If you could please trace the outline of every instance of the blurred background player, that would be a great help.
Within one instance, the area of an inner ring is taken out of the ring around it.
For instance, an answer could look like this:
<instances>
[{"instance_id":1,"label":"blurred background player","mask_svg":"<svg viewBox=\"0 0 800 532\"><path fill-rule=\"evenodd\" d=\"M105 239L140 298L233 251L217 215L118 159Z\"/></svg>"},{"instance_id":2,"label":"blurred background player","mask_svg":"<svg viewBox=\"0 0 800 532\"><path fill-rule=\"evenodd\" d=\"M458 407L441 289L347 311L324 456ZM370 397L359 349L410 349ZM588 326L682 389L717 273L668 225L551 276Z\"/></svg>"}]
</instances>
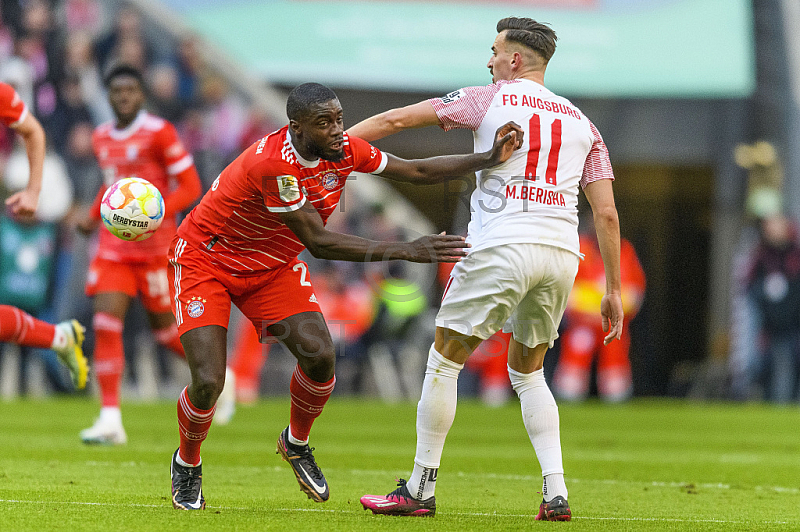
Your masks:
<instances>
[{"instance_id":1,"label":"blurred background player","mask_svg":"<svg viewBox=\"0 0 800 532\"><path fill-rule=\"evenodd\" d=\"M591 215L583 215L580 220L580 248L585 257L580 263L574 285L569 297L565 314L566 326L562 332L560 353L553 383L555 395L571 402L585 399L589 392L593 364L596 364L596 382L598 395L609 402L625 401L631 397L633 389L629 352L631 341L629 324L642 306L645 288L645 275L632 244L627 239L621 238L620 263L624 324L622 333L618 341L605 344L601 322L596 317L605 289L605 270Z\"/></svg>"},{"instance_id":2,"label":"blurred background player","mask_svg":"<svg viewBox=\"0 0 800 532\"><path fill-rule=\"evenodd\" d=\"M181 393L178 404L180 445L171 458L172 500L175 509L196 510L204 508L200 447L207 435L225 379L227 336L231 304L235 304L255 327L261 339L271 336L280 340L298 361L290 382L291 406L289 424L278 436L277 450L290 465L303 492L317 503L329 499L329 486L308 445L312 424L321 413L334 388L335 350L305 263L297 257L306 248L317 258L358 262L405 260L417 262L455 261L463 256L463 238L444 234L420 238L412 242L379 242L327 230L324 225L337 206L350 172L372 173L407 182L435 181L494 165L507 159L519 144L519 128L508 123L497 129L495 140L484 153L407 161L383 153L362 140L343 133L343 111L335 92L321 84L307 83L294 88L288 96L286 110L290 123L252 145L222 172L196 208L184 220L170 249L170 282L176 318L193 380Z\"/></svg>"},{"instance_id":3,"label":"blurred background player","mask_svg":"<svg viewBox=\"0 0 800 532\"><path fill-rule=\"evenodd\" d=\"M85 443L124 444L127 440L120 413L120 387L124 368L123 325L132 297L140 296L156 341L180 356L184 354L170 307L166 253L177 226L177 216L200 196L201 184L191 156L185 149L171 123L144 110L145 95L143 79L139 69L120 63L110 69L104 80L116 120L97 127L92 138L93 148L104 179L88 217L80 223L79 229L88 235L100 224L100 202L107 187L123 177L139 177L151 182L161 191L164 198L166 213L162 226L149 239L139 242L122 241L106 230L100 231L98 248L88 271L86 293L94 298L94 312L93 325L95 336L94 368L101 395L101 412L94 425L82 431L80 437Z\"/></svg>"},{"instance_id":4,"label":"blurred background player","mask_svg":"<svg viewBox=\"0 0 800 532\"><path fill-rule=\"evenodd\" d=\"M578 230L578 187L582 188L592 208L606 274L605 294L600 307L606 344L620 337L623 325L619 263L619 222L612 189L613 174L606 147L596 127L569 101L544 88L545 69L556 48L556 33L548 26L527 18L510 17L497 22L497 33L488 65L493 85L463 88L447 95L376 115L352 127L348 132L371 141L410 128L438 125L446 130L462 127L473 131L476 151L491 143L495 127L511 119L525 128L524 149L514 154L507 164L479 173L472 199L467 241L472 246L468 256L454 267L436 321L436 337L429 353L427 369L417 413L417 447L413 470L408 482L400 480L397 489L386 496L364 495L362 505L376 513L395 515L434 515L436 508L434 492L445 439L455 417L458 375L476 347L501 329L513 333L508 352L508 374L520 400L524 424L541 466L543 479L542 500L536 520L571 520L561 454L558 408L544 377L543 362L547 349L553 345L578 266L580 252Z\"/></svg>"},{"instance_id":5,"label":"blurred background player","mask_svg":"<svg viewBox=\"0 0 800 532\"><path fill-rule=\"evenodd\" d=\"M20 309L9 305L0 305L0 342L12 342L23 346L49 349L53 349L70 371L74 386L78 389L83 389L86 383L88 367L82 348L85 329L74 319L54 325L37 319ZM0 83L0 121L18 133L24 142L29 164L29 179L25 189L10 196L4 203L12 215L22 220L32 219L36 209L41 189L42 177L46 146L45 132L39 122L29 111L27 107L13 87L4 83Z\"/></svg>"}]
</instances>

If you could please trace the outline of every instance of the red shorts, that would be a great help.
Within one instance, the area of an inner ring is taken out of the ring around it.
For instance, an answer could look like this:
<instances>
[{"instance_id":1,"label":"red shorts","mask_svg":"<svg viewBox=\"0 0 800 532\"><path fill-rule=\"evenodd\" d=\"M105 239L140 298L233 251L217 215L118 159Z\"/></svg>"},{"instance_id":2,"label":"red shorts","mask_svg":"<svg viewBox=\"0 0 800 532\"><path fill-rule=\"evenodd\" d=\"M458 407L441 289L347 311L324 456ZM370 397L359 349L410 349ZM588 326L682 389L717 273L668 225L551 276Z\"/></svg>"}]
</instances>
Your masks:
<instances>
[{"instance_id":1,"label":"red shorts","mask_svg":"<svg viewBox=\"0 0 800 532\"><path fill-rule=\"evenodd\" d=\"M161 257L145 262L128 263L113 261L96 257L89 266L85 291L88 296L94 296L101 293L121 292L131 297L139 295L144 306L150 313L165 313L171 310L167 262Z\"/></svg>"},{"instance_id":2,"label":"red shorts","mask_svg":"<svg viewBox=\"0 0 800 532\"><path fill-rule=\"evenodd\" d=\"M304 312L321 312L309 277L306 263L296 258L285 265L249 276L234 276L212 265L204 252L176 236L168 252L169 264L169 287L172 298L172 308L181 335L189 330L209 325L217 325L228 328L231 302L235 304L254 325L261 341L267 336L266 327L290 316Z\"/></svg>"}]
</instances>

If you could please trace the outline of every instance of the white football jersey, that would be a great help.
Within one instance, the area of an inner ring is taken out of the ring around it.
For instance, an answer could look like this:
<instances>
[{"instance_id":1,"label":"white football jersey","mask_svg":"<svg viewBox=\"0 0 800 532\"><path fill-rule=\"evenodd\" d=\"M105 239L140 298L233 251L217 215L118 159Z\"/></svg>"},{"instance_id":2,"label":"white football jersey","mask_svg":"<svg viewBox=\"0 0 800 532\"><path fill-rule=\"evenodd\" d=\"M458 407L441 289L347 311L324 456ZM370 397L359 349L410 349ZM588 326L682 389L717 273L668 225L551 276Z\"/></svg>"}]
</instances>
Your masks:
<instances>
[{"instance_id":1,"label":"white football jersey","mask_svg":"<svg viewBox=\"0 0 800 532\"><path fill-rule=\"evenodd\" d=\"M430 99L444 129L467 128L473 131L475 153L491 149L497 128L510 121L516 122L525 132L523 146L501 165L477 173L477 186L471 197L471 217L467 239L473 250L511 243L539 243L563 248L580 255L577 210L579 187L599 179L614 179L606 147L597 129L581 111L565 98L558 96L534 81L521 79L509 81L503 80L489 86L464 88L442 97Z\"/></svg>"}]
</instances>

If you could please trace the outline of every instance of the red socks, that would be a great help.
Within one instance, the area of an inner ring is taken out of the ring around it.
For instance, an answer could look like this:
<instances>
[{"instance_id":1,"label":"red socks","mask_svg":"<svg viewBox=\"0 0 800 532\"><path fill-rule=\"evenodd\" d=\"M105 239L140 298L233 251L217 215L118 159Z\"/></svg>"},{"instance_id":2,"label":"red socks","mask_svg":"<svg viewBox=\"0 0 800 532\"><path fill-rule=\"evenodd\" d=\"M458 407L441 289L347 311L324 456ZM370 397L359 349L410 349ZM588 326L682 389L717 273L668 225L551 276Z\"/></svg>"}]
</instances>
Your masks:
<instances>
[{"instance_id":1,"label":"red socks","mask_svg":"<svg viewBox=\"0 0 800 532\"><path fill-rule=\"evenodd\" d=\"M291 403L290 416L290 435L300 441L307 441L314 420L318 417L331 394L335 384L335 376L325 383L318 383L307 377L298 364L293 373L290 384Z\"/></svg>"},{"instance_id":2,"label":"red socks","mask_svg":"<svg viewBox=\"0 0 800 532\"><path fill-rule=\"evenodd\" d=\"M93 326L95 334L95 346L93 367L101 393L101 402L103 407L120 407L120 386L125 364L122 334L123 330L123 322L117 317L104 313L95 313L93 320Z\"/></svg>"},{"instance_id":3,"label":"red socks","mask_svg":"<svg viewBox=\"0 0 800 532\"><path fill-rule=\"evenodd\" d=\"M7 305L0 305L0 342L9 342L29 347L48 348L52 346L55 335L55 326L37 319L25 312L15 307Z\"/></svg>"},{"instance_id":4,"label":"red socks","mask_svg":"<svg viewBox=\"0 0 800 532\"><path fill-rule=\"evenodd\" d=\"M188 397L185 387L180 396L177 407L180 437L180 446L179 457L186 463L196 467L200 462L200 448L207 435L211 425L216 406L208 410L202 410L195 407Z\"/></svg>"}]
</instances>

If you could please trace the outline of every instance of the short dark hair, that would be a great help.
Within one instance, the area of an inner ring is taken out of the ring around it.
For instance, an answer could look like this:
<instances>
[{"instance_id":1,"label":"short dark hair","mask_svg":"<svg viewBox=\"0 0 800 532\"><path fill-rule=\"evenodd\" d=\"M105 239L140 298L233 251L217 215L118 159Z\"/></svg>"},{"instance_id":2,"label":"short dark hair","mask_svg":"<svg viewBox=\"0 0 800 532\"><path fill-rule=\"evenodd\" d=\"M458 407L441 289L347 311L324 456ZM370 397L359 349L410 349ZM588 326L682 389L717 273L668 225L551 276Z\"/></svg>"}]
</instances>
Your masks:
<instances>
[{"instance_id":1,"label":"short dark hair","mask_svg":"<svg viewBox=\"0 0 800 532\"><path fill-rule=\"evenodd\" d=\"M136 79L143 90L145 89L144 77L139 69L129 64L115 64L106 73L103 80L106 87L109 87L112 81L118 77L123 76L129 76Z\"/></svg>"},{"instance_id":2,"label":"short dark hair","mask_svg":"<svg viewBox=\"0 0 800 532\"><path fill-rule=\"evenodd\" d=\"M325 86L318 83L304 83L294 88L289 94L287 99L286 110L287 115L290 120L300 120L306 115L312 105L317 104L321 104L338 98L333 90Z\"/></svg>"},{"instance_id":3,"label":"short dark hair","mask_svg":"<svg viewBox=\"0 0 800 532\"><path fill-rule=\"evenodd\" d=\"M536 52L543 58L545 62L548 62L555 52L557 36L554 30L548 25L544 23L540 23L530 18L508 17L499 21L496 28L498 33L506 30L505 40L518 43Z\"/></svg>"}]
</instances>

